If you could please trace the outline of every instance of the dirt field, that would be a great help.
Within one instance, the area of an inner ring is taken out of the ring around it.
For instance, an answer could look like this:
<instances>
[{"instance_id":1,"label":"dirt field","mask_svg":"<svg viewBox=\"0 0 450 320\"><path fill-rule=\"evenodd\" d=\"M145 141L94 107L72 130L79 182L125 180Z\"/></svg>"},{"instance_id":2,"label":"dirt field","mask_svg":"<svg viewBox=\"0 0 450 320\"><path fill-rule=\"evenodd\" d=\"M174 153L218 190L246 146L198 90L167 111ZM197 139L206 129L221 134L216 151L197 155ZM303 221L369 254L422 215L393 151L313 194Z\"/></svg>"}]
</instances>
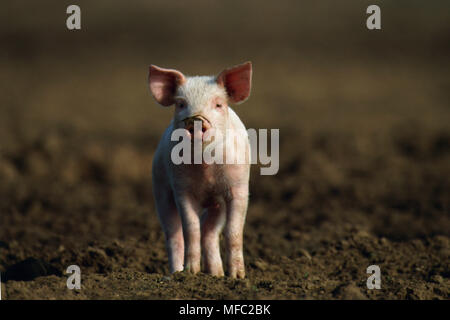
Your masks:
<instances>
[{"instance_id":1,"label":"dirt field","mask_svg":"<svg viewBox=\"0 0 450 320\"><path fill-rule=\"evenodd\" d=\"M107 1L96 1L95 5L82 1L82 31L69 31L65 28L66 4L52 5L43 3L24 10L19 2L10 2L0 14L0 246L0 271L2 275L2 298L11 299L450 299L450 72L450 9L443 1L423 8L418 1L382 5L383 30L374 32L365 29L365 1L349 1L339 7L332 1L311 2L287 1L279 5L256 2L197 2L190 6L159 1L138 1L135 7L114 5ZM151 99L146 82L148 64L179 69L187 74L216 74L224 68L248 60L254 62L253 94L248 102L234 108L248 128L280 128L280 170L276 176L260 176L258 165L252 167L249 208L244 241L247 279L235 280L204 275L169 274L163 235L156 217L151 187L151 162L156 145L173 112L160 107ZM82 290L67 290L65 270L72 263L81 267ZM381 268L382 290L367 290L367 267L375 264Z\"/></svg>"}]
</instances>

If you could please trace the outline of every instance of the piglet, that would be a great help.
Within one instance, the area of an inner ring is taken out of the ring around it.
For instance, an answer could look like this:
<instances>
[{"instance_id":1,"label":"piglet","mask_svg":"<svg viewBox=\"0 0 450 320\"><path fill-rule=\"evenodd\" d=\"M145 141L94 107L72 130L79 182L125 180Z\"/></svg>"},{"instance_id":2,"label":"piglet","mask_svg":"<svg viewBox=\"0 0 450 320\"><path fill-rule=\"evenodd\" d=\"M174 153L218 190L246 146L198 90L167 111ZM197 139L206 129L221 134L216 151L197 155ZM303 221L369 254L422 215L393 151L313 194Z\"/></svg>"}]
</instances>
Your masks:
<instances>
[{"instance_id":1,"label":"piglet","mask_svg":"<svg viewBox=\"0 0 450 320\"><path fill-rule=\"evenodd\" d=\"M203 161L199 164L195 162L176 164L172 160L172 149L178 142L172 140L172 133L178 129L184 130L186 136L194 140L199 138L206 145L202 138L207 130L215 129L225 136L231 132L242 142L248 159L249 141L245 126L229 105L241 103L249 97L251 89L252 64L248 62L222 71L218 76L199 76L189 77L174 69L166 69L151 65L149 69L149 85L151 93L157 102L164 107L175 105L173 119L161 138L153 159L152 174L153 190L158 217L164 231L168 255L170 272L184 271L196 274L201 270L201 259L204 272L217 276L224 276L224 270L220 253L219 236L224 231L228 275L233 278L245 278L245 272L243 252L243 232L248 204L250 165L250 160L243 163L213 163L207 164ZM236 154L228 150L235 144L225 144L223 153ZM194 122L200 125L194 126Z\"/></svg>"}]
</instances>

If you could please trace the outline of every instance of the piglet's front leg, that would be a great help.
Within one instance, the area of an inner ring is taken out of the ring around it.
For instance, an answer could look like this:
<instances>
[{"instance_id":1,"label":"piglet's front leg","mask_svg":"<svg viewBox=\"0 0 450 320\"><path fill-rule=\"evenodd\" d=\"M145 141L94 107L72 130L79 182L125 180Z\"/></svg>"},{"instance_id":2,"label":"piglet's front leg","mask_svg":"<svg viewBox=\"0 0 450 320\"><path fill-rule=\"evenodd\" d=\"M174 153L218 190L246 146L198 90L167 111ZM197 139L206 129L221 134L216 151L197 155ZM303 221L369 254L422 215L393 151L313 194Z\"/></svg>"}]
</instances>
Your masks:
<instances>
[{"instance_id":1,"label":"piglet's front leg","mask_svg":"<svg viewBox=\"0 0 450 320\"><path fill-rule=\"evenodd\" d=\"M200 272L201 264L201 237L200 220L201 208L192 198L187 195L177 195L177 206L182 222L183 234L185 247L184 264L184 271L195 274Z\"/></svg>"},{"instance_id":2,"label":"piglet's front leg","mask_svg":"<svg viewBox=\"0 0 450 320\"><path fill-rule=\"evenodd\" d=\"M242 186L233 187L231 191L232 197L228 200L227 207L227 219L224 232L225 243L227 254L227 267L229 276L233 278L245 278L245 268L243 254L243 232L247 209L248 203L248 185L240 185Z\"/></svg>"},{"instance_id":3,"label":"piglet's front leg","mask_svg":"<svg viewBox=\"0 0 450 320\"><path fill-rule=\"evenodd\" d=\"M203 261L205 272L219 277L224 276L223 267L220 252L219 237L225 223L226 215L225 205L222 200L214 206L209 207L206 212L202 217L202 223L201 228L202 230L201 241Z\"/></svg>"}]
</instances>

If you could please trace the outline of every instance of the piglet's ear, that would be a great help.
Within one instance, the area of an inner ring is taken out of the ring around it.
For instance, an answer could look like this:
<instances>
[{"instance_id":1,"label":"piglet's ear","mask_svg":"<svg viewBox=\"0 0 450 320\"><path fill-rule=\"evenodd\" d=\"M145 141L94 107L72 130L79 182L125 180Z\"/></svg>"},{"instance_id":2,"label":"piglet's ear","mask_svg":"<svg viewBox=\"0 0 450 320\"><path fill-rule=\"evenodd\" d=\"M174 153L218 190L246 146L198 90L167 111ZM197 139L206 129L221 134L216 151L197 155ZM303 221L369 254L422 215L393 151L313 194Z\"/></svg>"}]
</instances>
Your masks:
<instances>
[{"instance_id":1,"label":"piglet's ear","mask_svg":"<svg viewBox=\"0 0 450 320\"><path fill-rule=\"evenodd\" d=\"M224 87L226 89L228 96L232 103L240 103L246 100L250 96L252 75L252 66L251 62L247 62L222 71L217 77L216 81L219 85Z\"/></svg>"},{"instance_id":2,"label":"piglet's ear","mask_svg":"<svg viewBox=\"0 0 450 320\"><path fill-rule=\"evenodd\" d=\"M176 70L170 69L166 69L151 65L149 68L149 85L151 93L158 103L164 106L169 106L174 104L174 95L176 91L178 86L184 84L186 80L185 76L180 72Z\"/></svg>"}]
</instances>

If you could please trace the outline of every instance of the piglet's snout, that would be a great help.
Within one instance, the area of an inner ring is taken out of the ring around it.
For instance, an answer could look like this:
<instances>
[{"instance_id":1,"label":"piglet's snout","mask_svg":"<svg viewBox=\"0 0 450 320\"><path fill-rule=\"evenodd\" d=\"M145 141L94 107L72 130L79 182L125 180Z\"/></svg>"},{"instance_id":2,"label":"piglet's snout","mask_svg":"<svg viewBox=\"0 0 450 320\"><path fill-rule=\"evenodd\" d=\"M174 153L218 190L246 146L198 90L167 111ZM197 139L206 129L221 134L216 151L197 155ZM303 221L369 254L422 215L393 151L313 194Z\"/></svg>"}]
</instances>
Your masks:
<instances>
[{"instance_id":1,"label":"piglet's snout","mask_svg":"<svg viewBox=\"0 0 450 320\"><path fill-rule=\"evenodd\" d=\"M205 132L211 128L211 126L208 121L199 117L193 117L184 120L185 128L189 133L191 139L202 139Z\"/></svg>"}]
</instances>

